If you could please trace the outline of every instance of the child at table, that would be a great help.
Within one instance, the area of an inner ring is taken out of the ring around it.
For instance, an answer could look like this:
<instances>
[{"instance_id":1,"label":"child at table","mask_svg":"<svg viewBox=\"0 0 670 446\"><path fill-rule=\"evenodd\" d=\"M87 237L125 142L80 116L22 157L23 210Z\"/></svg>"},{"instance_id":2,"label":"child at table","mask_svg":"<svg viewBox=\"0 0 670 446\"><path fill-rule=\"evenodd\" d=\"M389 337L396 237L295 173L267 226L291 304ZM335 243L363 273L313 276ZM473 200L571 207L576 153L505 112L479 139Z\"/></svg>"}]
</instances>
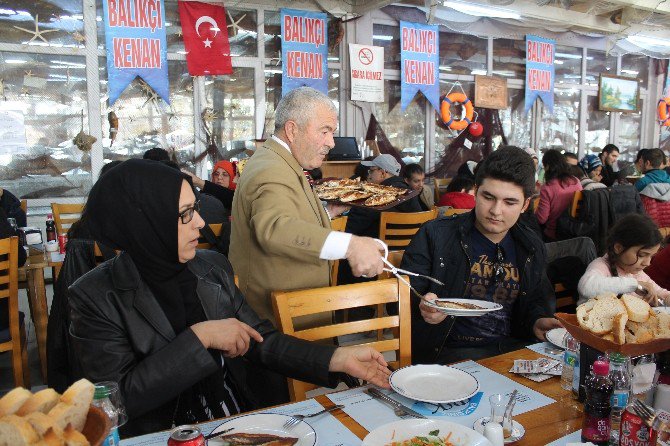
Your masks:
<instances>
[{"instance_id":1,"label":"child at table","mask_svg":"<svg viewBox=\"0 0 670 446\"><path fill-rule=\"evenodd\" d=\"M624 217L616 223L610 231L607 242L607 254L592 261L578 284L578 289L580 297L578 304L584 303L591 298L607 292L618 294L631 293L636 292L653 306L659 305L661 299L666 302L670 297L670 292L656 284L643 270L650 265L652 258L659 250L662 237L656 225L647 215L637 214L632 214Z\"/></svg>"}]
</instances>

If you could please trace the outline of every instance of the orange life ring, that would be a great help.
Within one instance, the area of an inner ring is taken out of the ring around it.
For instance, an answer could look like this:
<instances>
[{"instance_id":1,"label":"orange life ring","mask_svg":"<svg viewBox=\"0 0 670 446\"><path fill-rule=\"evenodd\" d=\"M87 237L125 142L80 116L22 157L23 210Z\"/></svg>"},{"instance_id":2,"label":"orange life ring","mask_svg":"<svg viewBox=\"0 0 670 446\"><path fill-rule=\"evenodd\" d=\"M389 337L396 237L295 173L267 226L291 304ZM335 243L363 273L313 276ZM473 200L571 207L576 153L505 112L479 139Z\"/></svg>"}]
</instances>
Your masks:
<instances>
[{"instance_id":1,"label":"orange life ring","mask_svg":"<svg viewBox=\"0 0 670 446\"><path fill-rule=\"evenodd\" d=\"M658 115L661 126L666 126L670 127L670 97L662 98L658 103Z\"/></svg>"},{"instance_id":2,"label":"orange life ring","mask_svg":"<svg viewBox=\"0 0 670 446\"><path fill-rule=\"evenodd\" d=\"M441 117L445 125L446 125L453 130L463 130L471 123L474 116L474 108L472 102L464 93L451 93L442 100L441 107ZM454 120L449 109L455 103L459 103L466 109L465 117L461 120Z\"/></svg>"}]
</instances>

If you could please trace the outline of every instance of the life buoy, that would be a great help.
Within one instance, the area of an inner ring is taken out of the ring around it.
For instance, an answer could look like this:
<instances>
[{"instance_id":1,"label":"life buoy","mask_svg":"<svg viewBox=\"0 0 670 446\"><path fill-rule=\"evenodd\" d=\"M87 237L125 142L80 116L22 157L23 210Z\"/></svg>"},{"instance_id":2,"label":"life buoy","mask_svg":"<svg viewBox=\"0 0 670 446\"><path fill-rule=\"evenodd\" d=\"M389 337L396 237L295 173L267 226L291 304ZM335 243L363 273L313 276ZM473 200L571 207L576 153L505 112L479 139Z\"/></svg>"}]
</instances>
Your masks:
<instances>
[{"instance_id":1,"label":"life buoy","mask_svg":"<svg viewBox=\"0 0 670 446\"><path fill-rule=\"evenodd\" d=\"M455 92L448 95L442 100L441 107L441 117L445 125L446 125L453 130L463 130L471 123L474 116L474 108L472 103L464 93L459 93ZM465 109L465 117L461 120L454 120L449 109L455 103L460 103Z\"/></svg>"},{"instance_id":2,"label":"life buoy","mask_svg":"<svg viewBox=\"0 0 670 446\"><path fill-rule=\"evenodd\" d=\"M670 97L662 98L658 103L658 115L661 126L670 126Z\"/></svg>"}]
</instances>

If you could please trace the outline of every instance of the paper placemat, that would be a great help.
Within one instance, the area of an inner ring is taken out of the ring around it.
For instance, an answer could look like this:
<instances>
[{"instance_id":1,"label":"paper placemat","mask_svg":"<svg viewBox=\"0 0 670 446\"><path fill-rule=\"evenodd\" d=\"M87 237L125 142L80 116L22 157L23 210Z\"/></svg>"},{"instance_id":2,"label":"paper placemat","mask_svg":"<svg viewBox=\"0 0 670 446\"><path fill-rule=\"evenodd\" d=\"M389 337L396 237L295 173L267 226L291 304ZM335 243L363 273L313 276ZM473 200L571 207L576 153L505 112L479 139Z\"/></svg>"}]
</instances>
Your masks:
<instances>
[{"instance_id":1,"label":"paper placemat","mask_svg":"<svg viewBox=\"0 0 670 446\"><path fill-rule=\"evenodd\" d=\"M329 413L313 418L309 419L309 424L313 427L316 432L319 446L361 446L361 440L349 430L333 416ZM313 399L308 400L288 405L265 410L260 410L253 413L272 413L288 415L297 414L308 414L317 412L323 410L323 406ZM169 437L169 430L121 440L120 446L165 446ZM224 419L198 424L204 434L208 434L218 426L229 419Z\"/></svg>"},{"instance_id":2,"label":"paper placemat","mask_svg":"<svg viewBox=\"0 0 670 446\"><path fill-rule=\"evenodd\" d=\"M480 391L471 398L460 402L438 405L414 401L391 391L386 391L390 396L406 406L430 418L445 419L472 428L474 421L485 416L490 416L490 406L487 398L494 393L509 395L514 389L518 389L517 402L512 413L516 415L521 414L555 402L556 401L520 384L473 361L467 361L454 365L453 367L469 372L479 380ZM394 414L392 407L380 401L375 400L364 392L365 388L357 388L345 391L327 395L330 400L337 404L345 405L344 411L351 417L370 432L380 426L401 419Z\"/></svg>"},{"instance_id":3,"label":"paper placemat","mask_svg":"<svg viewBox=\"0 0 670 446\"><path fill-rule=\"evenodd\" d=\"M573 443L582 444L581 439L581 429L577 431L565 436L558 439L546 445L547 446L564 446L569 443Z\"/></svg>"},{"instance_id":4,"label":"paper placemat","mask_svg":"<svg viewBox=\"0 0 670 446\"><path fill-rule=\"evenodd\" d=\"M549 353L544 349L548 347L551 348L556 348L554 345L548 342L542 342L534 344L525 347L537 353L547 357L561 361L563 361L563 352L557 354L553 354Z\"/></svg>"}]
</instances>

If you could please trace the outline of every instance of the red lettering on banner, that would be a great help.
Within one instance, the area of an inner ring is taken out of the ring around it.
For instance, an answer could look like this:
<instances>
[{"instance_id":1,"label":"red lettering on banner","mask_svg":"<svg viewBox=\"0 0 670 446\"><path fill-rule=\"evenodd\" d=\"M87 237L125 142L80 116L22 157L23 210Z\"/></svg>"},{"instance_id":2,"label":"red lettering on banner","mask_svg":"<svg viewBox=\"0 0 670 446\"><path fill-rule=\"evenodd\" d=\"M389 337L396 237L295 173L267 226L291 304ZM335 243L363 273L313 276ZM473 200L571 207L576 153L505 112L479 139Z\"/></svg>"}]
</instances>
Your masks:
<instances>
[{"instance_id":1,"label":"red lettering on banner","mask_svg":"<svg viewBox=\"0 0 670 446\"><path fill-rule=\"evenodd\" d=\"M549 65L553 64L554 56L554 45L549 43L527 40L527 58L528 62L535 62Z\"/></svg>"},{"instance_id":2,"label":"red lettering on banner","mask_svg":"<svg viewBox=\"0 0 670 446\"><path fill-rule=\"evenodd\" d=\"M160 4L161 0L106 0L108 8L108 21L110 27L116 27L145 28L150 29L153 33L157 29L161 29L163 25Z\"/></svg>"},{"instance_id":3,"label":"red lettering on banner","mask_svg":"<svg viewBox=\"0 0 670 446\"><path fill-rule=\"evenodd\" d=\"M351 69L352 78L357 79L378 80L382 80L382 71L373 71L361 70Z\"/></svg>"},{"instance_id":4,"label":"red lettering on banner","mask_svg":"<svg viewBox=\"0 0 670 446\"><path fill-rule=\"evenodd\" d=\"M109 26L113 27L117 26L118 17L117 4L116 0L107 0L108 8L108 16Z\"/></svg>"},{"instance_id":5,"label":"red lettering on banner","mask_svg":"<svg viewBox=\"0 0 670 446\"><path fill-rule=\"evenodd\" d=\"M413 84L432 85L435 83L435 64L431 62L412 60L404 60L404 69L405 83Z\"/></svg>"},{"instance_id":6,"label":"red lettering on banner","mask_svg":"<svg viewBox=\"0 0 670 446\"><path fill-rule=\"evenodd\" d=\"M325 29L325 22L323 19L298 16L284 15L284 40L288 42L306 43L313 44L317 47L325 44L326 40Z\"/></svg>"},{"instance_id":7,"label":"red lettering on banner","mask_svg":"<svg viewBox=\"0 0 670 446\"><path fill-rule=\"evenodd\" d=\"M537 91L551 91L551 72L547 70L529 69L527 77L527 83L530 90Z\"/></svg>"},{"instance_id":8,"label":"red lettering on banner","mask_svg":"<svg viewBox=\"0 0 670 446\"><path fill-rule=\"evenodd\" d=\"M114 58L114 66L119 69L128 68L161 68L161 60L160 56L161 50L159 39L134 38L117 38L113 38Z\"/></svg>"},{"instance_id":9,"label":"red lettering on banner","mask_svg":"<svg viewBox=\"0 0 670 446\"><path fill-rule=\"evenodd\" d=\"M323 71L323 55L319 53L288 51L287 54L287 76L294 78L299 78L322 79L324 74Z\"/></svg>"},{"instance_id":10,"label":"red lettering on banner","mask_svg":"<svg viewBox=\"0 0 670 446\"><path fill-rule=\"evenodd\" d=\"M436 54L436 32L431 30L421 30L413 28L404 27L402 30L402 47L403 51L407 51L423 53L430 55Z\"/></svg>"}]
</instances>

